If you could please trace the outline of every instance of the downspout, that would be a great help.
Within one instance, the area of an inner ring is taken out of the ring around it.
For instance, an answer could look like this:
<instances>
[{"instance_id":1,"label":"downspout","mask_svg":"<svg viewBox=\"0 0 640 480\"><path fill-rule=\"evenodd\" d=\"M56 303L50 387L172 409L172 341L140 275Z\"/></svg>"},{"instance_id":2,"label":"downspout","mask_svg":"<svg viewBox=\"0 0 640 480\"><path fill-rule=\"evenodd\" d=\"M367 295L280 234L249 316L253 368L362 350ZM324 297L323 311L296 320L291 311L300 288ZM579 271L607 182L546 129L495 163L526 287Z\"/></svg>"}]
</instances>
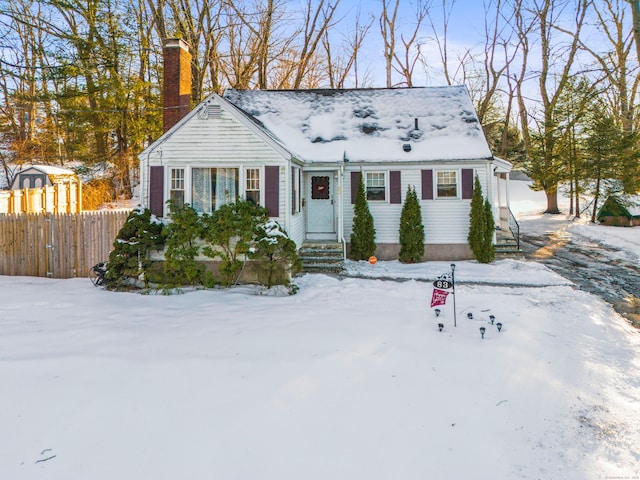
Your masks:
<instances>
[{"instance_id":1,"label":"downspout","mask_svg":"<svg viewBox=\"0 0 640 480\"><path fill-rule=\"evenodd\" d=\"M338 210L339 216L338 222L339 228L339 237L342 244L343 252L343 260L346 260L346 241L344 237L344 162L340 165L339 174L339 181L340 191L339 202L340 202Z\"/></svg>"},{"instance_id":2,"label":"downspout","mask_svg":"<svg viewBox=\"0 0 640 480\"><path fill-rule=\"evenodd\" d=\"M150 186L150 180L149 182L150 175L148 175L150 168L150 160L151 150L147 154L146 168L141 173L142 190L141 195L141 203L146 207L144 208L149 208ZM146 179L146 185L144 184Z\"/></svg>"},{"instance_id":3,"label":"downspout","mask_svg":"<svg viewBox=\"0 0 640 480\"><path fill-rule=\"evenodd\" d=\"M499 197L498 200L498 213L496 217L496 209L494 201L493 188L493 180L495 176L494 167L494 156L489 157L487 177L488 177L487 186L487 197L489 200L493 214L494 220L493 243L495 244L497 239L495 227L496 222L496 218L500 221L500 216Z\"/></svg>"},{"instance_id":4,"label":"downspout","mask_svg":"<svg viewBox=\"0 0 640 480\"><path fill-rule=\"evenodd\" d=\"M291 194L293 187L291 175L292 167L291 155L289 155L287 159L287 170L284 172L285 176L285 185L287 186L285 189L285 229L290 235L292 231L291 225L292 215L293 217L292 208L292 196Z\"/></svg>"}]
</instances>

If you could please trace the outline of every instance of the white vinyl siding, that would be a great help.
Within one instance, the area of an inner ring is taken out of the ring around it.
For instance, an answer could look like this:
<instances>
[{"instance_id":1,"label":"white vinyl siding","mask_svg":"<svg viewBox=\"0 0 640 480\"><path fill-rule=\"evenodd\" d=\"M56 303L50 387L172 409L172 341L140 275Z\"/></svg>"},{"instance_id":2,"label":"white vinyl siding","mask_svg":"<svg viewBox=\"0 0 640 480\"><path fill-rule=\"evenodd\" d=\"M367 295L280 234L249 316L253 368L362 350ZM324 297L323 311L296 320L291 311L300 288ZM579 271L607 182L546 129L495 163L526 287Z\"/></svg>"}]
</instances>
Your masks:
<instances>
[{"instance_id":1,"label":"white vinyl siding","mask_svg":"<svg viewBox=\"0 0 640 480\"><path fill-rule=\"evenodd\" d=\"M238 121L226 111L222 110L219 118L214 119L193 117L178 130L173 133L154 153L161 150L163 159L171 159L172 162L194 163L214 159L220 162L227 162L236 164L240 162L265 162L274 163L283 160L283 157L254 132Z\"/></svg>"},{"instance_id":2,"label":"white vinyl siding","mask_svg":"<svg viewBox=\"0 0 640 480\"><path fill-rule=\"evenodd\" d=\"M452 201L419 200L425 229L425 244L466 244L468 231L470 200L453 199ZM374 218L374 224L376 231L375 241L379 244L394 243L399 243L399 220L403 204L391 204L380 202L369 202L369 208ZM421 167L414 167L401 170L401 179L402 201L404 203L408 186L415 186L418 199L421 199ZM345 239L349 243L353 222L353 204L351 204L351 178L348 171L344 176L345 184L344 189ZM462 168L473 168L473 166L461 165L454 168L437 165L431 167L434 171L434 178L436 169L461 171ZM484 168L479 174L483 190L486 190ZM397 166L391 169L398 170Z\"/></svg>"},{"instance_id":3,"label":"white vinyl siding","mask_svg":"<svg viewBox=\"0 0 640 480\"><path fill-rule=\"evenodd\" d=\"M196 168L240 168L240 194L244 194L246 186L245 169L260 168L261 199L264 203L264 165L280 165L279 198L279 217L275 218L285 229L289 228L288 221L291 215L287 210L289 202L287 158L264 140L254 131L239 121L223 108L218 118L210 118L206 115L194 115L152 152L148 160L150 166L168 166L165 175L166 179L171 168L185 168L185 187L188 193L191 182L191 169ZM169 186L167 181L165 200L169 198ZM185 202L189 201L189 194L185 192ZM144 195L149 195L145 190Z\"/></svg>"}]
</instances>

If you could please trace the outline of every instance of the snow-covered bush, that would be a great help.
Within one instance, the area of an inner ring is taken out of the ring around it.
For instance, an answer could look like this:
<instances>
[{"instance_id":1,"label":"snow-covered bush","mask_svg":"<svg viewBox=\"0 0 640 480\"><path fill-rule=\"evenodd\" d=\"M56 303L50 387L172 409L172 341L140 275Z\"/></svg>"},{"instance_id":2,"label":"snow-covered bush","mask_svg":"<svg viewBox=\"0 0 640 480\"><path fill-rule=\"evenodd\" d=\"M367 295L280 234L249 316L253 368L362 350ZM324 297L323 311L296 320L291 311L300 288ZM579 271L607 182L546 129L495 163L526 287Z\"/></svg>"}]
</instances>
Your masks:
<instances>
[{"instance_id":1,"label":"snow-covered bush","mask_svg":"<svg viewBox=\"0 0 640 480\"><path fill-rule=\"evenodd\" d=\"M150 251L160 248L163 242L162 234L163 224L147 209L138 207L130 213L125 223L119 232L113 244L113 249L110 254L105 278L107 289L121 289L132 284L132 281L140 280L146 284L148 280L147 271L151 263L149 255Z\"/></svg>"},{"instance_id":2,"label":"snow-covered bush","mask_svg":"<svg viewBox=\"0 0 640 480\"><path fill-rule=\"evenodd\" d=\"M256 230L256 236L254 246L251 252L251 257L257 259L259 268L266 274L266 278L261 282L270 288L275 284L288 284L288 279L286 273L288 267L295 271L300 268L300 260L297 253L297 248L295 242L290 239L284 229L275 221L269 221L258 226ZM278 271L285 273L281 278L276 276Z\"/></svg>"}]
</instances>

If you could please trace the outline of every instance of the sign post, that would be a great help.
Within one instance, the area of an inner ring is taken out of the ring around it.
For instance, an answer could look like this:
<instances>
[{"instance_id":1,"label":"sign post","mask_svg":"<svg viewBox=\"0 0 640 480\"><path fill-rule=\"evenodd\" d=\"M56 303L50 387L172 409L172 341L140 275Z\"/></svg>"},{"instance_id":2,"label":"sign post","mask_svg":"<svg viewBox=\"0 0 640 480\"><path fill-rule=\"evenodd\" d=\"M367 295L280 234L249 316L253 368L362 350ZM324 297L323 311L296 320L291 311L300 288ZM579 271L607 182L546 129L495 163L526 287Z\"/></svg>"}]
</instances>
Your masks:
<instances>
[{"instance_id":1,"label":"sign post","mask_svg":"<svg viewBox=\"0 0 640 480\"><path fill-rule=\"evenodd\" d=\"M455 300L455 278L454 274L455 270L455 264L451 264L451 274L446 273L438 277L433 283L434 289L432 294L431 307L447 304L446 303L447 296L451 293L453 295L454 321L454 327L457 327L456 307ZM451 289L453 290L451 292L445 291Z\"/></svg>"},{"instance_id":2,"label":"sign post","mask_svg":"<svg viewBox=\"0 0 640 480\"><path fill-rule=\"evenodd\" d=\"M455 264L453 263L449 266L451 266L451 282L453 298L454 320L454 327L458 326L457 325L456 316L456 306L455 285Z\"/></svg>"}]
</instances>

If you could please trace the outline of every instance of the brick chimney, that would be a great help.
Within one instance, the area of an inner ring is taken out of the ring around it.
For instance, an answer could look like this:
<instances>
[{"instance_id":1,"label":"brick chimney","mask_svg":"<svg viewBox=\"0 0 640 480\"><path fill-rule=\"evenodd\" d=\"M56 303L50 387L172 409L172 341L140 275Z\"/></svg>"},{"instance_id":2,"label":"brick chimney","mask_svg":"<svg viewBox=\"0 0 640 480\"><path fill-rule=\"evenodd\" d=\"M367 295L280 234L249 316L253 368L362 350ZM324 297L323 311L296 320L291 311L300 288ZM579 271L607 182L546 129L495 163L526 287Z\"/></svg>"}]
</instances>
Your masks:
<instances>
[{"instance_id":1,"label":"brick chimney","mask_svg":"<svg viewBox=\"0 0 640 480\"><path fill-rule=\"evenodd\" d=\"M166 132L182 119L190 110L191 90L191 57L188 44L181 39L166 39L163 51L164 65L163 106L163 133Z\"/></svg>"}]
</instances>

